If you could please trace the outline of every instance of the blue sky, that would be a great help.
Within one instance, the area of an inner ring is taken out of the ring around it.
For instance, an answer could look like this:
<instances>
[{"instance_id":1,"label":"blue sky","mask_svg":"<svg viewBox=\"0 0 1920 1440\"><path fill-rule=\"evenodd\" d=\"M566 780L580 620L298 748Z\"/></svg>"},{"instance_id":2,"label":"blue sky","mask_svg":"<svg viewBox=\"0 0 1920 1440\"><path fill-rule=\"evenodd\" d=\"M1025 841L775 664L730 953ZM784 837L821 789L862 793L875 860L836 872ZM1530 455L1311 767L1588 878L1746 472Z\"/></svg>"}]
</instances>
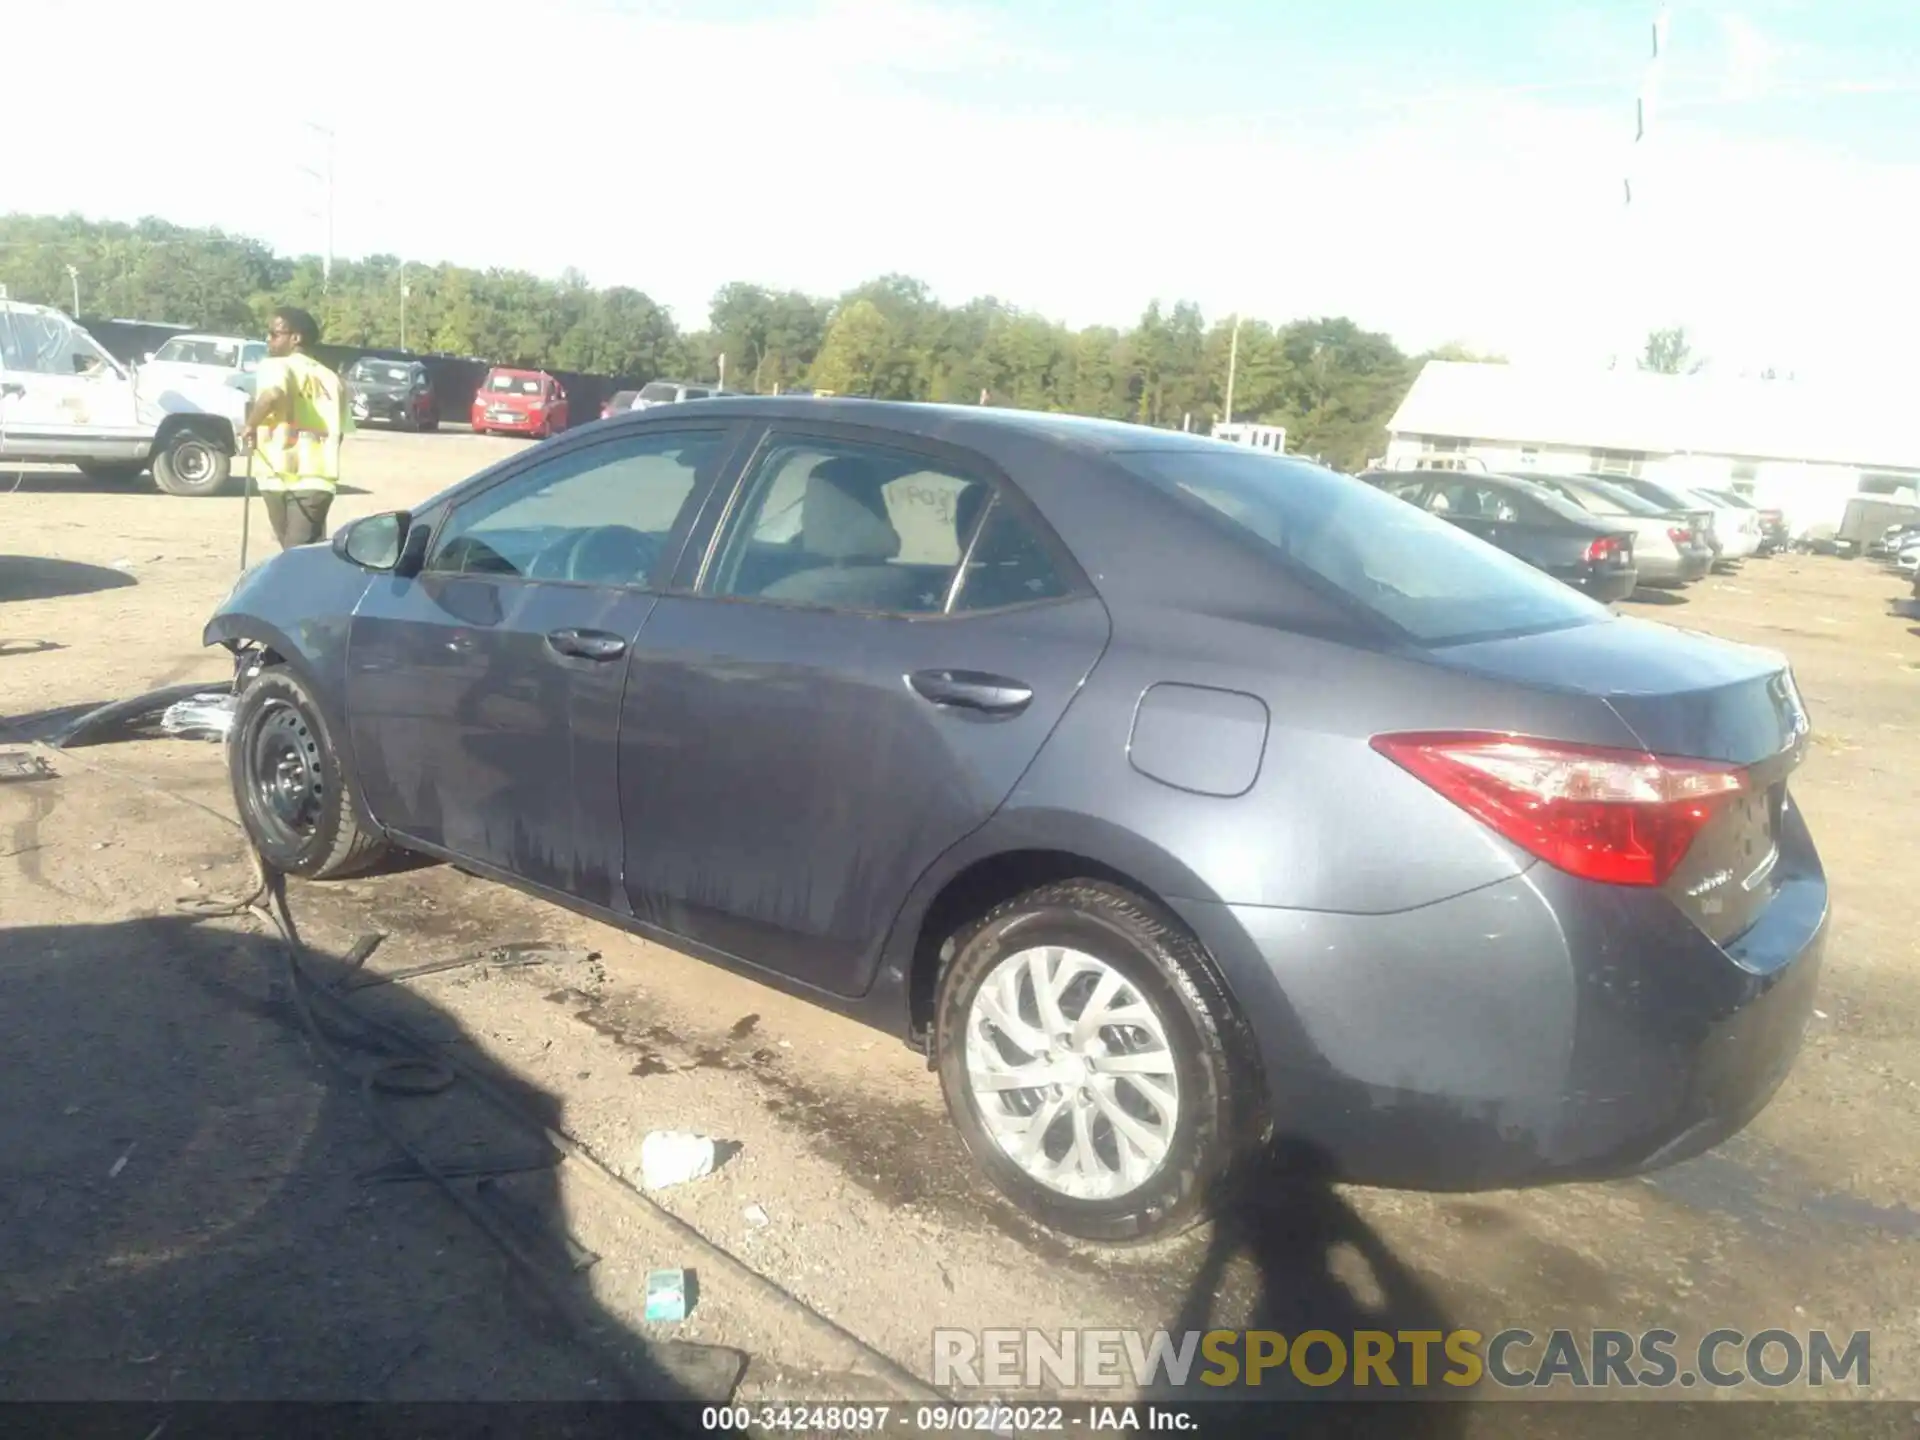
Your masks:
<instances>
[{"instance_id":1,"label":"blue sky","mask_svg":"<svg viewBox=\"0 0 1920 1440\"><path fill-rule=\"evenodd\" d=\"M1655 5L1604 0L1344 0L1334 3L861 0L547 0L542 40L528 40L524 0L336 0L326 10L342 44L310 96L251 98L262 12L251 0L176 0L135 10L103 0L8 0L9 51L43 56L15 104L71 115L76 92L110 97L60 128L60 143L9 147L0 206L221 224L296 250L322 244L318 187L298 171L321 156L311 119L335 131L337 250L586 273L644 289L696 326L716 285L738 278L829 293L886 270L917 274L949 301L987 292L1070 323L1130 323L1153 298L1271 318L1344 312L1415 347L1454 338L1543 363L1596 364L1654 324L1686 321L1724 370L1772 365L1812 373L1903 367L1920 312L1910 253L1920 205L1920 7L1894 0L1675 0L1656 120L1629 211L1620 198ZM470 130L422 165L422 146L396 142L393 115L468 106ZM80 46L83 79L52 62ZM155 84L156 74L206 76L197 86ZM208 184L208 155L230 168Z\"/></svg>"}]
</instances>

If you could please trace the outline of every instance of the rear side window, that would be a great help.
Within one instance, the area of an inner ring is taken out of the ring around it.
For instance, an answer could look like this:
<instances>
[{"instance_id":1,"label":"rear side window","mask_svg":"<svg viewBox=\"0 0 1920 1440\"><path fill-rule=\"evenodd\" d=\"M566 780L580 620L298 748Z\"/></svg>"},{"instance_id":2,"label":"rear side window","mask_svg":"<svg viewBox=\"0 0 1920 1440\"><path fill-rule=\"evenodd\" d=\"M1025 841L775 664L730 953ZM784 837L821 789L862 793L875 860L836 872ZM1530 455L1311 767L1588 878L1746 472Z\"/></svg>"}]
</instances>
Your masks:
<instances>
[{"instance_id":1,"label":"rear side window","mask_svg":"<svg viewBox=\"0 0 1920 1440\"><path fill-rule=\"evenodd\" d=\"M954 612L972 612L1065 597L1072 592L1044 542L1011 504L997 497L990 504L968 557L964 576L952 608Z\"/></svg>"},{"instance_id":2,"label":"rear side window","mask_svg":"<svg viewBox=\"0 0 1920 1440\"><path fill-rule=\"evenodd\" d=\"M1361 482L1297 460L1221 447L1221 451L1160 450L1119 453L1112 458L1139 479L1211 515L1219 526L1270 553L1418 643L1438 645L1560 628L1610 617L1605 607L1434 515Z\"/></svg>"}]
</instances>

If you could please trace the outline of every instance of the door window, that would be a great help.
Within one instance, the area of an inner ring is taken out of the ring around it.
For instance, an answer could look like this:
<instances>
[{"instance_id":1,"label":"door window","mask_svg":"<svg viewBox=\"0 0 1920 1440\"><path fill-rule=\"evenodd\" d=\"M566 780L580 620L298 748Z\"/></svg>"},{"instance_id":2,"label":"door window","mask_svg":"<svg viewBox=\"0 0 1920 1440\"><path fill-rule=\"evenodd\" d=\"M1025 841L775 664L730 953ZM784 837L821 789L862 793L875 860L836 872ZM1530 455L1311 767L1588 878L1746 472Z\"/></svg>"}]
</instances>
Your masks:
<instances>
[{"instance_id":1,"label":"door window","mask_svg":"<svg viewBox=\"0 0 1920 1440\"><path fill-rule=\"evenodd\" d=\"M444 574L475 574L609 586L645 587L655 578L677 521L696 490L710 479L723 460L727 431L651 432L569 452L534 465L457 508L446 525L426 570Z\"/></svg>"},{"instance_id":2,"label":"door window","mask_svg":"<svg viewBox=\"0 0 1920 1440\"><path fill-rule=\"evenodd\" d=\"M796 438L769 445L745 482L742 501L730 521L705 588L712 594L869 613L944 614L966 546L992 495L992 487L908 451L836 440Z\"/></svg>"}]
</instances>

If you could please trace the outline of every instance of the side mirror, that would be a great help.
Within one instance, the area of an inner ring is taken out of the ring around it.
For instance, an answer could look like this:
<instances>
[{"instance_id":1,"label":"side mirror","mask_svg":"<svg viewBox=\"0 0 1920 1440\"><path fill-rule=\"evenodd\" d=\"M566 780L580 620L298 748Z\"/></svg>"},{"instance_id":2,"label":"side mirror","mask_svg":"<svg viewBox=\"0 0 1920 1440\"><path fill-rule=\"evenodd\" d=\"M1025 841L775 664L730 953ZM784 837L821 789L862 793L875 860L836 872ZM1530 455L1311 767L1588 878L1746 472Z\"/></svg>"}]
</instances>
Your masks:
<instances>
[{"instance_id":1,"label":"side mirror","mask_svg":"<svg viewBox=\"0 0 1920 1440\"><path fill-rule=\"evenodd\" d=\"M337 555L364 569L379 572L392 571L399 564L410 523L409 512L397 511L367 516L346 525L334 536L333 549Z\"/></svg>"},{"instance_id":2,"label":"side mirror","mask_svg":"<svg viewBox=\"0 0 1920 1440\"><path fill-rule=\"evenodd\" d=\"M155 357L155 352L145 352L142 358L143 362L152 362Z\"/></svg>"}]
</instances>

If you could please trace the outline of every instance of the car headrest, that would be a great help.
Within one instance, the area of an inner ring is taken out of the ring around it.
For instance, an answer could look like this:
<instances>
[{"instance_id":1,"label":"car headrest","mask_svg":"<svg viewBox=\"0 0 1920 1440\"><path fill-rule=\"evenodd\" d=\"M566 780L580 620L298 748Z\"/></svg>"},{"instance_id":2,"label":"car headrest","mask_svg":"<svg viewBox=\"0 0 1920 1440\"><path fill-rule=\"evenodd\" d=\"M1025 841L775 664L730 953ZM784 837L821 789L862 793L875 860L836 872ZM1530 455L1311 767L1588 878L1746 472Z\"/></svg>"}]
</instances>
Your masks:
<instances>
[{"instance_id":1,"label":"car headrest","mask_svg":"<svg viewBox=\"0 0 1920 1440\"><path fill-rule=\"evenodd\" d=\"M957 544L964 548L972 538L974 528L993 493L991 487L983 482L973 482L961 491L955 502L954 521Z\"/></svg>"},{"instance_id":2,"label":"car headrest","mask_svg":"<svg viewBox=\"0 0 1920 1440\"><path fill-rule=\"evenodd\" d=\"M802 501L801 545L809 553L836 562L884 562L898 555L902 540L889 518L880 489L886 478L882 472L852 457L836 457L817 464L809 474Z\"/></svg>"}]
</instances>

